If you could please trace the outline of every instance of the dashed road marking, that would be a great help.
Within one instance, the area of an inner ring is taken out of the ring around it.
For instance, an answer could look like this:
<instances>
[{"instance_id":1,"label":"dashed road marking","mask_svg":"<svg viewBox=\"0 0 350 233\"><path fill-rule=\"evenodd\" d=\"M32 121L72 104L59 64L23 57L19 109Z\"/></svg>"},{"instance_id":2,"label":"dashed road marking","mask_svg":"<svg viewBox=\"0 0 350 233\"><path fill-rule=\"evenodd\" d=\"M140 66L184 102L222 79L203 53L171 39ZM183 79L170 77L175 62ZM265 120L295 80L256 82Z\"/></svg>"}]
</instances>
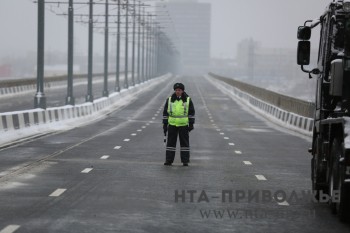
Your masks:
<instances>
[{"instance_id":1,"label":"dashed road marking","mask_svg":"<svg viewBox=\"0 0 350 233\"><path fill-rule=\"evenodd\" d=\"M246 165L251 165L253 164L249 161L244 161L242 162Z\"/></svg>"},{"instance_id":2,"label":"dashed road marking","mask_svg":"<svg viewBox=\"0 0 350 233\"><path fill-rule=\"evenodd\" d=\"M226 133L221 132L220 135L224 135Z\"/></svg>"},{"instance_id":3,"label":"dashed road marking","mask_svg":"<svg viewBox=\"0 0 350 233\"><path fill-rule=\"evenodd\" d=\"M16 230L20 228L20 225L8 225L8 226L4 228L4 229L0 231L0 233L12 233L16 231Z\"/></svg>"},{"instance_id":4,"label":"dashed road marking","mask_svg":"<svg viewBox=\"0 0 350 233\"><path fill-rule=\"evenodd\" d=\"M266 180L268 180L262 175L255 175L258 180L263 180L261 181Z\"/></svg>"},{"instance_id":5,"label":"dashed road marking","mask_svg":"<svg viewBox=\"0 0 350 233\"><path fill-rule=\"evenodd\" d=\"M229 137L224 137L225 140L229 140Z\"/></svg>"},{"instance_id":6,"label":"dashed road marking","mask_svg":"<svg viewBox=\"0 0 350 233\"><path fill-rule=\"evenodd\" d=\"M230 146L234 146L236 144L232 143L229 143Z\"/></svg>"},{"instance_id":7,"label":"dashed road marking","mask_svg":"<svg viewBox=\"0 0 350 233\"><path fill-rule=\"evenodd\" d=\"M128 142L131 140L129 139L125 139L122 141Z\"/></svg>"},{"instance_id":8,"label":"dashed road marking","mask_svg":"<svg viewBox=\"0 0 350 233\"><path fill-rule=\"evenodd\" d=\"M153 117L152 116L152 120L155 120L157 118Z\"/></svg>"},{"instance_id":9,"label":"dashed road marking","mask_svg":"<svg viewBox=\"0 0 350 233\"><path fill-rule=\"evenodd\" d=\"M94 169L92 168L85 168L85 169L80 172L83 173L88 173L92 171Z\"/></svg>"},{"instance_id":10,"label":"dashed road marking","mask_svg":"<svg viewBox=\"0 0 350 233\"><path fill-rule=\"evenodd\" d=\"M58 197L64 193L67 189L56 189L56 190L48 196L52 197Z\"/></svg>"},{"instance_id":11,"label":"dashed road marking","mask_svg":"<svg viewBox=\"0 0 350 233\"><path fill-rule=\"evenodd\" d=\"M242 152L238 150L236 150L235 153L238 154L242 154Z\"/></svg>"},{"instance_id":12,"label":"dashed road marking","mask_svg":"<svg viewBox=\"0 0 350 233\"><path fill-rule=\"evenodd\" d=\"M156 117L159 115L157 114L153 115Z\"/></svg>"},{"instance_id":13,"label":"dashed road marking","mask_svg":"<svg viewBox=\"0 0 350 233\"><path fill-rule=\"evenodd\" d=\"M107 159L111 156L108 155L105 155L100 158L101 159L106 160Z\"/></svg>"},{"instance_id":14,"label":"dashed road marking","mask_svg":"<svg viewBox=\"0 0 350 233\"><path fill-rule=\"evenodd\" d=\"M139 132L142 132L142 130L140 129L136 130Z\"/></svg>"},{"instance_id":15,"label":"dashed road marking","mask_svg":"<svg viewBox=\"0 0 350 233\"><path fill-rule=\"evenodd\" d=\"M216 129L218 132L222 130L220 129Z\"/></svg>"},{"instance_id":16,"label":"dashed road marking","mask_svg":"<svg viewBox=\"0 0 350 233\"><path fill-rule=\"evenodd\" d=\"M150 123L145 124L148 126L149 126L151 122L152 124L153 122L154 121L150 121Z\"/></svg>"},{"instance_id":17,"label":"dashed road marking","mask_svg":"<svg viewBox=\"0 0 350 233\"><path fill-rule=\"evenodd\" d=\"M211 120L211 122L214 122L214 120Z\"/></svg>"},{"instance_id":18,"label":"dashed road marking","mask_svg":"<svg viewBox=\"0 0 350 233\"><path fill-rule=\"evenodd\" d=\"M121 146L118 146L114 147L114 149L118 150L122 147Z\"/></svg>"},{"instance_id":19,"label":"dashed road marking","mask_svg":"<svg viewBox=\"0 0 350 233\"><path fill-rule=\"evenodd\" d=\"M142 126L143 129L147 128L145 127L147 126Z\"/></svg>"},{"instance_id":20,"label":"dashed road marking","mask_svg":"<svg viewBox=\"0 0 350 233\"><path fill-rule=\"evenodd\" d=\"M137 134L136 133L132 133L131 136L137 136Z\"/></svg>"}]
</instances>

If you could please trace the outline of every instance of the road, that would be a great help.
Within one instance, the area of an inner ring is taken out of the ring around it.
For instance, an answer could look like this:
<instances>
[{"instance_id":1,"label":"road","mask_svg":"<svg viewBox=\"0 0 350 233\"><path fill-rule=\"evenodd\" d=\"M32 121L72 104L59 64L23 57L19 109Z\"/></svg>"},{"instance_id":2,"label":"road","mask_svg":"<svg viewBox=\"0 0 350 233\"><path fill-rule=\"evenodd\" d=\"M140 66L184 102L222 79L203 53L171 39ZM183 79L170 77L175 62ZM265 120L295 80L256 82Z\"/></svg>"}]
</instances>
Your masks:
<instances>
[{"instance_id":1,"label":"road","mask_svg":"<svg viewBox=\"0 0 350 233\"><path fill-rule=\"evenodd\" d=\"M0 112L7 112L25 110L33 109L34 103L34 98L36 90L32 91L14 95L8 95L0 96ZM65 105L65 101L67 94L67 82L56 82L49 88L45 88L44 91L46 98L47 103L47 107L56 107ZM75 104L80 104L85 103L85 98L87 94L87 80L81 79L76 79L74 86L73 94L75 98ZM95 100L103 96L103 77L93 77L93 95ZM108 89L110 94L114 92L115 84L115 76L109 76L108 81ZM124 90L124 74L120 76L120 88ZM129 77L129 87L131 84L131 77Z\"/></svg>"},{"instance_id":2,"label":"road","mask_svg":"<svg viewBox=\"0 0 350 233\"><path fill-rule=\"evenodd\" d=\"M307 152L310 141L276 129L246 108L239 105L202 77L181 77L165 84L161 83L151 92L143 93L129 105L112 113L102 120L86 126L29 141L0 151L0 232L36 232L133 232L247 232L251 233L296 232L340 233L349 232L350 226L339 222L329 209L328 205L290 198L283 202L275 199L260 198L260 194L283 192L290 197L292 193L300 194L302 190L310 190L310 157ZM191 146L191 162L189 167L182 167L177 151L175 164L170 167L162 166L165 158L162 130L162 108L166 99L172 92L173 82L184 82L188 94L192 97L196 110L196 122L194 131L190 132ZM254 198L249 201L245 198L237 198L250 193L258 193L259 198ZM228 199L230 191L234 194L232 200Z\"/></svg>"}]
</instances>

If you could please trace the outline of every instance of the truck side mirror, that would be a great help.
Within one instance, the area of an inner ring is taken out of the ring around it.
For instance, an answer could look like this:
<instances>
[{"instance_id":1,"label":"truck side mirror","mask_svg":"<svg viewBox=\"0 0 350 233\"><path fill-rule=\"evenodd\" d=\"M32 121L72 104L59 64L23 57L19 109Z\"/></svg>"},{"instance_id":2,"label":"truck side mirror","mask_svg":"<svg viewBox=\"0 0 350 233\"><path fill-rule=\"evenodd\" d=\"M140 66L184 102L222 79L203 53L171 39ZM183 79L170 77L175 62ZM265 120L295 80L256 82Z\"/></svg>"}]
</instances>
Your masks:
<instances>
[{"instance_id":1,"label":"truck side mirror","mask_svg":"<svg viewBox=\"0 0 350 233\"><path fill-rule=\"evenodd\" d=\"M297 39L298 38L300 40L310 40L311 36L311 27L303 26L302 26L298 27Z\"/></svg>"},{"instance_id":2,"label":"truck side mirror","mask_svg":"<svg viewBox=\"0 0 350 233\"><path fill-rule=\"evenodd\" d=\"M300 41L298 42L297 57L297 64L300 65L309 65L310 61L310 52L311 46L310 41Z\"/></svg>"}]
</instances>

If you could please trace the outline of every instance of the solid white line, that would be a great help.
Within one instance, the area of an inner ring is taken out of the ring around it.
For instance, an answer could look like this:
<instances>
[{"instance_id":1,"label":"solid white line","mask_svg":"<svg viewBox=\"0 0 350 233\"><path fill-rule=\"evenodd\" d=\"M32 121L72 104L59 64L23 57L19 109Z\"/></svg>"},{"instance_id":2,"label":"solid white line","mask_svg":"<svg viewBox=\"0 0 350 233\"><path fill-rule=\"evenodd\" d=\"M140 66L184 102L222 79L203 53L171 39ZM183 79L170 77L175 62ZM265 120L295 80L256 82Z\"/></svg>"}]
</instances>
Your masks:
<instances>
[{"instance_id":1,"label":"solid white line","mask_svg":"<svg viewBox=\"0 0 350 233\"><path fill-rule=\"evenodd\" d=\"M48 195L52 197L57 197L64 193L67 189L59 189L55 190L52 194Z\"/></svg>"},{"instance_id":2,"label":"solid white line","mask_svg":"<svg viewBox=\"0 0 350 233\"><path fill-rule=\"evenodd\" d=\"M105 160L109 158L111 156L107 155L102 156L100 159L104 159Z\"/></svg>"},{"instance_id":3,"label":"solid white line","mask_svg":"<svg viewBox=\"0 0 350 233\"><path fill-rule=\"evenodd\" d=\"M242 162L246 165L251 165L253 164L249 161L244 161Z\"/></svg>"},{"instance_id":4,"label":"solid white line","mask_svg":"<svg viewBox=\"0 0 350 233\"><path fill-rule=\"evenodd\" d=\"M229 143L230 146L234 146L236 144L232 143Z\"/></svg>"},{"instance_id":5,"label":"solid white line","mask_svg":"<svg viewBox=\"0 0 350 233\"><path fill-rule=\"evenodd\" d=\"M134 133L132 134L130 135L132 136L136 136L138 134Z\"/></svg>"},{"instance_id":6,"label":"solid white line","mask_svg":"<svg viewBox=\"0 0 350 233\"><path fill-rule=\"evenodd\" d=\"M118 146L114 147L114 149L118 150L122 147L121 146Z\"/></svg>"},{"instance_id":7,"label":"solid white line","mask_svg":"<svg viewBox=\"0 0 350 233\"><path fill-rule=\"evenodd\" d=\"M82 169L81 173L88 173L94 169L92 168L87 168L83 170Z\"/></svg>"},{"instance_id":8,"label":"solid white line","mask_svg":"<svg viewBox=\"0 0 350 233\"><path fill-rule=\"evenodd\" d=\"M125 139L122 141L128 142L131 140L129 139Z\"/></svg>"},{"instance_id":9,"label":"solid white line","mask_svg":"<svg viewBox=\"0 0 350 233\"><path fill-rule=\"evenodd\" d=\"M229 140L229 137L224 137L225 140Z\"/></svg>"},{"instance_id":10,"label":"solid white line","mask_svg":"<svg viewBox=\"0 0 350 233\"><path fill-rule=\"evenodd\" d=\"M234 152L237 154L242 154L242 152L237 150Z\"/></svg>"},{"instance_id":11,"label":"solid white line","mask_svg":"<svg viewBox=\"0 0 350 233\"><path fill-rule=\"evenodd\" d=\"M0 233L11 233L15 232L19 227L20 229L20 225L10 225L4 228L4 229L0 231Z\"/></svg>"},{"instance_id":12,"label":"solid white line","mask_svg":"<svg viewBox=\"0 0 350 233\"><path fill-rule=\"evenodd\" d=\"M262 175L255 175L258 180L268 180Z\"/></svg>"}]
</instances>

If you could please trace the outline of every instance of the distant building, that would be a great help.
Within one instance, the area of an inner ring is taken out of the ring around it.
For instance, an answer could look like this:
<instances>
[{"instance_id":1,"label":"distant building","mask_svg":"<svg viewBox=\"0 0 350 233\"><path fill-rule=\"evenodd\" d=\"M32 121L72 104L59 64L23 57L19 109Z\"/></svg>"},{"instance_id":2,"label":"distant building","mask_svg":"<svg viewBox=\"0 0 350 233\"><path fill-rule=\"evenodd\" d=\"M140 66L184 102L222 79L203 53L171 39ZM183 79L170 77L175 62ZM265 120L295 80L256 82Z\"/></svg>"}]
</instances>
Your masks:
<instances>
[{"instance_id":1,"label":"distant building","mask_svg":"<svg viewBox=\"0 0 350 233\"><path fill-rule=\"evenodd\" d=\"M5 64L1 65L0 63L0 77L11 77L12 75L12 68L10 64Z\"/></svg>"},{"instance_id":2,"label":"distant building","mask_svg":"<svg viewBox=\"0 0 350 233\"><path fill-rule=\"evenodd\" d=\"M157 8L162 10L166 9L173 21L175 29L171 34L176 36L176 38L172 38L180 53L181 59L181 71L185 74L201 74L209 70L210 60L210 43L211 21L211 5L208 3L200 3L196 0L170 0L165 3L167 8ZM159 15L164 15L164 13L159 13Z\"/></svg>"}]
</instances>

